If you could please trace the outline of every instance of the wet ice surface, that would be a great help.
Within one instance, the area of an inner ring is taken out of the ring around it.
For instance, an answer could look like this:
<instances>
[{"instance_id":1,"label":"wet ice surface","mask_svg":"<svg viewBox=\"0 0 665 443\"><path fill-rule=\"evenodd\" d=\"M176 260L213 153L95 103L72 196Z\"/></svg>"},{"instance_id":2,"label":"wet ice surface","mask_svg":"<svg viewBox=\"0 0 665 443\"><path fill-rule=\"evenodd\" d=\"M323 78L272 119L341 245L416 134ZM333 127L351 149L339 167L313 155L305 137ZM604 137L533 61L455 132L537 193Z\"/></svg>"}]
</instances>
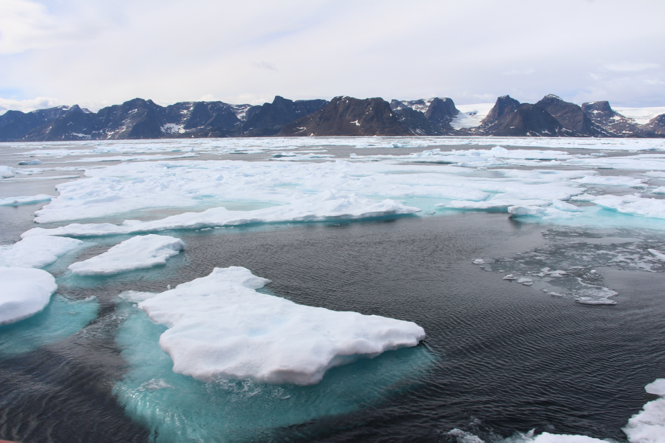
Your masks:
<instances>
[{"instance_id":1,"label":"wet ice surface","mask_svg":"<svg viewBox=\"0 0 665 443\"><path fill-rule=\"evenodd\" d=\"M39 442L46 431L61 436L58 441L90 441L112 435L102 429L124 429L117 441L250 440L263 439L351 441L401 437L449 441L498 441L513 434L513 441L585 441L585 436L635 441L661 419L659 399L644 398L643 387L663 376L661 283L665 264L665 142L659 140L602 139L374 138L226 139L0 144L0 203L0 215L5 266L23 259L21 266L42 266L57 279L59 290L41 313L0 329L0 386L9 386L8 380L36 377L75 388L57 395L28 382L0 389L0 401L7 412L0 424L0 437ZM208 275L214 267L242 266L273 281L268 290L302 305L417 321L428 332L424 345L331 369L315 387L275 386L247 378L201 382L173 371L173 361L158 346L163 327L152 323L132 302L140 303L179 284ZM102 254L136 234L155 231L186 241L187 249L155 268L110 275L78 276L67 267ZM98 425L61 428L88 410L99 410ZM95 368L81 378L95 388L97 403L83 394L88 390L68 374L80 374L79 366ZM56 401L48 418L34 406ZM61 402L79 404L65 420ZM35 210L42 227L28 233ZM122 414L109 418L121 405L133 424ZM9 432L5 422L23 423ZM14 375L15 368L28 368L20 378ZM49 241L68 241L72 245L49 245Z\"/></svg>"}]
</instances>

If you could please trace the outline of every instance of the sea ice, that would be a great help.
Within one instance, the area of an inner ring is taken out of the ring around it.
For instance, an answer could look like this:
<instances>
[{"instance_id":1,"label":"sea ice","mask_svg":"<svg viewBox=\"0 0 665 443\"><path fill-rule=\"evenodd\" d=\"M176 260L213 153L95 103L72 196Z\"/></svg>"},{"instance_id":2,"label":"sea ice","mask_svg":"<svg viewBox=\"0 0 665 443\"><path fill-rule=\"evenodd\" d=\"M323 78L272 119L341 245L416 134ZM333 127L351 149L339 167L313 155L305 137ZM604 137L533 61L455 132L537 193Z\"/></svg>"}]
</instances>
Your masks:
<instances>
[{"instance_id":1,"label":"sea ice","mask_svg":"<svg viewBox=\"0 0 665 443\"><path fill-rule=\"evenodd\" d=\"M361 357L374 357L386 351L415 346L426 336L424 330L415 323L353 312L338 312L320 308L299 305L283 298L256 292L270 280L254 276L248 269L240 267L215 268L210 275L188 282L141 302L138 306L155 322L170 328L160 337L160 345L173 359L173 371L191 376L203 382L222 378L247 379L269 383L307 385L319 383L328 369L351 362Z\"/></svg>"},{"instance_id":2,"label":"sea ice","mask_svg":"<svg viewBox=\"0 0 665 443\"><path fill-rule=\"evenodd\" d=\"M14 197L0 198L0 206L13 206L27 204L49 201L55 196L43 194L32 196L24 196Z\"/></svg>"},{"instance_id":3,"label":"sea ice","mask_svg":"<svg viewBox=\"0 0 665 443\"><path fill-rule=\"evenodd\" d=\"M2 165L0 165L0 178L7 178L12 177L16 174L14 168L8 166Z\"/></svg>"},{"instance_id":4,"label":"sea ice","mask_svg":"<svg viewBox=\"0 0 665 443\"><path fill-rule=\"evenodd\" d=\"M646 392L659 396L660 398L646 403L641 411L634 415L629 419L628 423L623 429L631 443L665 443L665 379L658 379L645 387Z\"/></svg>"},{"instance_id":5,"label":"sea ice","mask_svg":"<svg viewBox=\"0 0 665 443\"><path fill-rule=\"evenodd\" d=\"M630 215L640 216L654 218L665 219L665 200L650 198L644 198L634 195L617 196L613 195L605 195L591 201L601 207L614 210L618 212Z\"/></svg>"},{"instance_id":6,"label":"sea ice","mask_svg":"<svg viewBox=\"0 0 665 443\"><path fill-rule=\"evenodd\" d=\"M50 300L51 295L56 291L57 287L54 277L47 272L39 269L8 267L0 267L0 321L0 325L17 322L33 315L43 310Z\"/></svg>"},{"instance_id":7,"label":"sea ice","mask_svg":"<svg viewBox=\"0 0 665 443\"><path fill-rule=\"evenodd\" d=\"M197 229L221 226L234 226L255 223L287 222L291 221L302 222L321 221L329 219L355 219L404 214L413 214L421 209L406 206L393 200L386 200L379 202L358 195L327 191L317 195L303 198L290 205L272 207L248 211L230 211L223 207L209 209L200 213L185 213L172 216L159 220L145 222L129 220L118 226L109 223L95 224L74 224L52 229L34 228L22 234L23 237L51 235L91 236L141 233L175 229Z\"/></svg>"},{"instance_id":8,"label":"sea ice","mask_svg":"<svg viewBox=\"0 0 665 443\"><path fill-rule=\"evenodd\" d=\"M34 268L41 268L55 262L61 256L83 244L80 240L65 237L51 236L25 238L10 246L0 246L0 266Z\"/></svg>"},{"instance_id":9,"label":"sea ice","mask_svg":"<svg viewBox=\"0 0 665 443\"><path fill-rule=\"evenodd\" d=\"M111 248L107 252L84 261L71 264L68 268L74 273L80 275L110 275L132 270L148 268L159 265L164 265L167 259L178 254L184 246L182 240L173 237L151 234L143 236L137 236L123 242Z\"/></svg>"}]
</instances>

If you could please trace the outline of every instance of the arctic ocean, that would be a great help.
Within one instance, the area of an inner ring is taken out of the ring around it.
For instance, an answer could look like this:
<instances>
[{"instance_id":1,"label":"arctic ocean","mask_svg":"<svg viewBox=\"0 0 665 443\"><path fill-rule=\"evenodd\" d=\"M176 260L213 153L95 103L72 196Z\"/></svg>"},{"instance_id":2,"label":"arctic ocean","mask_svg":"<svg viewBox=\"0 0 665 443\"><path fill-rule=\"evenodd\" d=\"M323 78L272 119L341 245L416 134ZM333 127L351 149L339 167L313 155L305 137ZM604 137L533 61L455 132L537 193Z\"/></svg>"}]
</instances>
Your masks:
<instances>
[{"instance_id":1,"label":"arctic ocean","mask_svg":"<svg viewBox=\"0 0 665 443\"><path fill-rule=\"evenodd\" d=\"M0 301L3 305L0 331L0 438L18 441L219 442L270 441L617 442L665 442L665 298L665 139L383 137L329 138L325 137L23 143L0 143Z\"/></svg>"}]
</instances>

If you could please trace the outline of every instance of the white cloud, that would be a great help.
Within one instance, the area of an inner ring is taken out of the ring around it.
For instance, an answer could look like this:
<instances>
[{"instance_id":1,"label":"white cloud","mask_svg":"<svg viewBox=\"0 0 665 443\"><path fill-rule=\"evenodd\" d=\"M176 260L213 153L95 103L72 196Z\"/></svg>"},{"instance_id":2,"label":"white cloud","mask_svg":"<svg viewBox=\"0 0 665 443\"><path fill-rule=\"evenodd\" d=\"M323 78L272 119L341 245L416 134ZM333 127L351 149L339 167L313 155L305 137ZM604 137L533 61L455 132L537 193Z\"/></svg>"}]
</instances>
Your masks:
<instances>
[{"instance_id":1,"label":"white cloud","mask_svg":"<svg viewBox=\"0 0 665 443\"><path fill-rule=\"evenodd\" d=\"M42 97L24 100L16 100L0 98L0 113L3 113L8 110L16 110L24 112L28 112L37 109L41 109L59 106L63 104L60 100L54 98Z\"/></svg>"},{"instance_id":2,"label":"white cloud","mask_svg":"<svg viewBox=\"0 0 665 443\"><path fill-rule=\"evenodd\" d=\"M613 63L605 65L605 68L611 71L622 72L639 72L651 69L655 69L660 67L660 65L656 63L647 63L625 62L618 63Z\"/></svg>"},{"instance_id":3,"label":"white cloud","mask_svg":"<svg viewBox=\"0 0 665 443\"><path fill-rule=\"evenodd\" d=\"M24 97L41 96L57 97L65 103L117 103L136 97L150 98L159 103L192 100L208 95L232 103L263 103L278 95L293 99L326 98L347 94L358 97L415 98L446 95L461 103L475 103L479 98L509 94L521 101L534 101L551 92L569 100L596 89L610 94L596 99L631 99L630 105L659 101L665 104L665 91L647 87L623 85L618 96L611 95L618 89L598 84L639 71L625 71L626 67L645 68L655 82L665 79L648 66L665 66L665 52L660 49L665 33L659 19L665 15L665 2L608 0L590 3L573 0L506 0L501 3L489 0L450 1L420 0L409 6L398 0L302 0L227 2L157 0L59 0L40 7L36 0L0 0L1 4L30 5L34 24L15 32L9 44L0 39L0 47L16 54L0 57L0 85L10 90L21 90ZM626 64L623 60L639 60L641 64ZM590 71L607 79L591 78ZM540 37L556 34L556 39Z\"/></svg>"}]
</instances>

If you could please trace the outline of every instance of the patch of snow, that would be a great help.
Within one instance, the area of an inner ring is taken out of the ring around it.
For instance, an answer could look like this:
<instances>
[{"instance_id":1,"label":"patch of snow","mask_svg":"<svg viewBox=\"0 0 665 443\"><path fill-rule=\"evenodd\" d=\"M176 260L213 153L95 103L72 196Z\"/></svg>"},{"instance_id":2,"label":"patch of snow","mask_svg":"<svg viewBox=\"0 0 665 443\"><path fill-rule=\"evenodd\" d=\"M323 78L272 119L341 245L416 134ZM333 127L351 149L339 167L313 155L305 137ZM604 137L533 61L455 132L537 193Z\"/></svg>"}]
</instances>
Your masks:
<instances>
[{"instance_id":1,"label":"patch of snow","mask_svg":"<svg viewBox=\"0 0 665 443\"><path fill-rule=\"evenodd\" d=\"M633 120L639 124L646 124L652 119L660 115L665 114L665 107L645 107L641 108L621 107L614 107L613 109L617 112L624 116Z\"/></svg>"}]
</instances>

